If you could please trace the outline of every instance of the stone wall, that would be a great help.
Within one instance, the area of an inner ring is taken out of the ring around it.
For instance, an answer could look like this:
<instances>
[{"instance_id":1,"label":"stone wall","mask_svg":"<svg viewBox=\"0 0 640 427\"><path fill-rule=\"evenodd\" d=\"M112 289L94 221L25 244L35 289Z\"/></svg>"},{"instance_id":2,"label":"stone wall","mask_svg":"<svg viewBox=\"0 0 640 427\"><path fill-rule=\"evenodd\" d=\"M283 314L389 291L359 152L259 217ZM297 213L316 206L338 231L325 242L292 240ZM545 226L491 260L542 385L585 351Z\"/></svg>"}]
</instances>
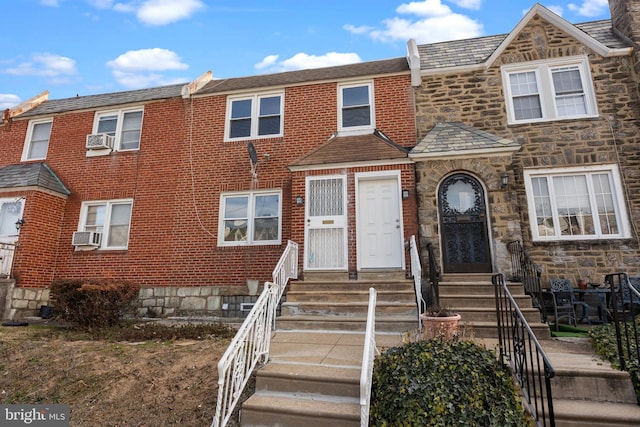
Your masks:
<instances>
[{"instance_id":1,"label":"stone wall","mask_svg":"<svg viewBox=\"0 0 640 427\"><path fill-rule=\"evenodd\" d=\"M603 58L539 17L535 17L514 39L493 64L486 69L424 76L422 86L416 89L416 108L419 140L423 138L436 123L458 121L519 143L523 148L511 158L492 158L422 162L416 166L418 182L420 231L422 240L439 244L436 198L437 187L446 174L456 171L468 171L484 182L488 192L489 213L495 263L501 272L510 273L504 245L511 240L522 240L526 249L544 271L544 277L565 277L576 280L583 275L593 281L602 281L605 274L624 270L634 275L640 273L640 261L637 232L640 220L640 114L636 75L633 70L634 60L629 56ZM568 242L532 242L522 170L531 167L587 166L595 164L617 164L624 181L625 206L631 222L632 236L627 239ZM599 116L594 118L508 125L500 65L580 55L588 56ZM502 171L509 171L511 180L508 191L496 191L497 179Z\"/></svg>"},{"instance_id":2,"label":"stone wall","mask_svg":"<svg viewBox=\"0 0 640 427\"><path fill-rule=\"evenodd\" d=\"M227 286L218 287L212 286L190 287L147 287L140 290L136 314L140 317L162 318L171 317L246 317L251 305L262 291L262 287L255 280L249 280L247 286ZM0 302L5 301L2 320L16 320L38 316L40 308L49 304L50 294L49 289L15 287L15 282L11 280L0 280L0 285L8 289L6 299L0 297Z\"/></svg>"}]
</instances>

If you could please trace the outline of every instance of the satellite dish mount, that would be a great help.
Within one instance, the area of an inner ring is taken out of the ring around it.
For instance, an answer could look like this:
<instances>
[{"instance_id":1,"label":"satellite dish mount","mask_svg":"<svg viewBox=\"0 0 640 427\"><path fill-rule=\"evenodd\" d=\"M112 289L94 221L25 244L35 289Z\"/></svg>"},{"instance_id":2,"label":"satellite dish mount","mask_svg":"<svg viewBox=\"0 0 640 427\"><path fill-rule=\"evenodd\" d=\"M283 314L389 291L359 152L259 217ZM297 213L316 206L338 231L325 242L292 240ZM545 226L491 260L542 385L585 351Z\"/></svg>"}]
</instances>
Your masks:
<instances>
[{"instance_id":1,"label":"satellite dish mount","mask_svg":"<svg viewBox=\"0 0 640 427\"><path fill-rule=\"evenodd\" d=\"M258 180L257 170L258 158L257 153L255 147L252 142L249 142L247 146L250 161L250 165L252 178L252 183L256 183Z\"/></svg>"}]
</instances>

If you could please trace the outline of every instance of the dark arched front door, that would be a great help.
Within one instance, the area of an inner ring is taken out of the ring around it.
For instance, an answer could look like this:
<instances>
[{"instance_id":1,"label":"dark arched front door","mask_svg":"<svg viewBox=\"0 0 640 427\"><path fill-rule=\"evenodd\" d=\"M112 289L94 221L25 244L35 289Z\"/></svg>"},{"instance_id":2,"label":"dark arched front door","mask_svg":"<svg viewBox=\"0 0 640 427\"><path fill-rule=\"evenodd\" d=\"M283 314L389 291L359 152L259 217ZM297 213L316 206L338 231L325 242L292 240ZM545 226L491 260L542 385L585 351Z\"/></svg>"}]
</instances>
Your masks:
<instances>
[{"instance_id":1,"label":"dark arched front door","mask_svg":"<svg viewBox=\"0 0 640 427\"><path fill-rule=\"evenodd\" d=\"M484 191L479 181L469 175L458 173L446 178L438 190L443 262L443 272L448 273L483 273L492 272L491 268L486 209Z\"/></svg>"}]
</instances>

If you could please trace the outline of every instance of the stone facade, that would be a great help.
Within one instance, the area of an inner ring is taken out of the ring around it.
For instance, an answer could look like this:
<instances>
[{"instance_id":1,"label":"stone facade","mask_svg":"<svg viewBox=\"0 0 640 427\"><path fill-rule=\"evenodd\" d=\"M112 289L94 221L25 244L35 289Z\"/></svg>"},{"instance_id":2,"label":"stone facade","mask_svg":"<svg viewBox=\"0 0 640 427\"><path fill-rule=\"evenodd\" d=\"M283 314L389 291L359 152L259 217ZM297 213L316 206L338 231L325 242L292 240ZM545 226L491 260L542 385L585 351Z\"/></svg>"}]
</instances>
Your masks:
<instances>
[{"instance_id":1,"label":"stone facade","mask_svg":"<svg viewBox=\"0 0 640 427\"><path fill-rule=\"evenodd\" d=\"M640 223L640 105L637 88L638 81L632 55L604 57L536 14L519 32L488 67L472 71L429 73L423 76L422 86L416 89L416 103L418 134L420 140L439 122L460 122L519 143L522 148L511 156L458 159L420 160L416 166L419 216L422 243L432 242L437 249L440 239L438 224L437 189L444 177L453 172L464 171L478 178L485 186L488 198L494 271L508 273L511 267L505 245L512 240L522 241L529 254L543 270L545 277L587 278L592 281L602 281L605 274L622 271L632 274L640 273L639 243L636 229ZM523 172L528 168L550 167L580 167L606 164L616 165L623 178L624 207L631 223L631 236L625 239L542 242L533 242ZM587 56L599 115L591 118L508 125L501 66L571 56ZM506 190L499 189L498 178L503 171L509 173L510 181Z\"/></svg>"}]
</instances>

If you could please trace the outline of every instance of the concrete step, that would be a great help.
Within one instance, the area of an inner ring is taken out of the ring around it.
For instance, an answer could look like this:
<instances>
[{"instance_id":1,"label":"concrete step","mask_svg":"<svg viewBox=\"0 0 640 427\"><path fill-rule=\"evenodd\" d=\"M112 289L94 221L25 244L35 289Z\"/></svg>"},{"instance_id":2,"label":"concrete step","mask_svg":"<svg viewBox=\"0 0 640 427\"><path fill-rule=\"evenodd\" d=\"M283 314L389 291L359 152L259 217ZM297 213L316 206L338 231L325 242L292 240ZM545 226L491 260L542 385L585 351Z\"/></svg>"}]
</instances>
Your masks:
<instances>
[{"instance_id":1,"label":"concrete step","mask_svg":"<svg viewBox=\"0 0 640 427\"><path fill-rule=\"evenodd\" d=\"M329 396L310 394L293 395L264 392L257 392L242 404L241 417L241 423L242 427L265 426L292 427L324 427L328 426L355 427L360 425L360 410L358 398L333 398Z\"/></svg>"},{"instance_id":2,"label":"concrete step","mask_svg":"<svg viewBox=\"0 0 640 427\"><path fill-rule=\"evenodd\" d=\"M470 321L460 320L461 328L464 328L464 336L471 338L498 338L498 332L497 323L494 321ZM551 337L548 325L539 322L530 324L531 328L538 340L544 339L548 339Z\"/></svg>"},{"instance_id":3,"label":"concrete step","mask_svg":"<svg viewBox=\"0 0 640 427\"><path fill-rule=\"evenodd\" d=\"M439 294L441 297L445 295L484 295L494 297L495 293L494 286L489 282L441 282L439 285ZM523 285L514 283L515 284L507 284L508 288L512 295L525 295Z\"/></svg>"},{"instance_id":4,"label":"concrete step","mask_svg":"<svg viewBox=\"0 0 640 427\"><path fill-rule=\"evenodd\" d=\"M477 321L497 321L495 308L489 307L461 307L454 310L461 315L462 320L474 322ZM529 323L539 323L541 319L540 312L538 309L530 308L521 308L521 311Z\"/></svg>"},{"instance_id":5,"label":"concrete step","mask_svg":"<svg viewBox=\"0 0 640 427\"><path fill-rule=\"evenodd\" d=\"M329 294L325 291L314 290L304 291L289 291L287 294L287 302L321 302L330 303L327 301L336 302L368 302L369 292L368 290L350 290L352 291L334 290ZM377 302L402 302L415 303L416 299L415 292L412 290L407 291L403 290L382 290L377 292Z\"/></svg>"},{"instance_id":6,"label":"concrete step","mask_svg":"<svg viewBox=\"0 0 640 427\"><path fill-rule=\"evenodd\" d=\"M268 364L257 372L256 389L262 392L273 392L299 394L312 394L351 397L359 396L360 366L331 366L303 363L281 362L274 361Z\"/></svg>"},{"instance_id":7,"label":"concrete step","mask_svg":"<svg viewBox=\"0 0 640 427\"><path fill-rule=\"evenodd\" d=\"M291 302L287 301L281 305L281 312L282 316L310 315L323 316L337 316L350 317L363 315L366 317L368 309L368 301L360 302L337 302L333 301L317 302ZM403 315L415 315L417 319L417 310L416 303L405 303L385 302L384 301L376 303L376 317L385 317Z\"/></svg>"},{"instance_id":8,"label":"concrete step","mask_svg":"<svg viewBox=\"0 0 640 427\"><path fill-rule=\"evenodd\" d=\"M598 402L590 401L554 398L553 406L555 418L555 423L556 427L619 427L640 426L640 407L636 404L630 404L606 402Z\"/></svg>"},{"instance_id":9,"label":"concrete step","mask_svg":"<svg viewBox=\"0 0 640 427\"><path fill-rule=\"evenodd\" d=\"M288 292L311 291L323 292L346 291L363 291L368 292L369 288L373 287L378 291L409 291L413 292L414 286L413 281L409 280L370 280L366 281L360 280L339 280L331 282L325 281L312 281L308 280L302 281L297 280L290 283Z\"/></svg>"},{"instance_id":10,"label":"concrete step","mask_svg":"<svg viewBox=\"0 0 640 427\"><path fill-rule=\"evenodd\" d=\"M351 317L339 316L323 316L297 315L295 316L281 316L276 319L277 328L284 331L303 330L345 331L353 331L364 332L366 327L366 316L355 316ZM412 316L376 317L376 331L385 333L392 332L404 333L405 332L412 332L418 329L418 321L417 315Z\"/></svg>"},{"instance_id":11,"label":"concrete step","mask_svg":"<svg viewBox=\"0 0 640 427\"><path fill-rule=\"evenodd\" d=\"M555 372L555 376L551 380L553 396L565 399L620 403L637 404L636 396L628 373L613 369L608 362L604 361L598 356L590 354L547 352Z\"/></svg>"},{"instance_id":12,"label":"concrete step","mask_svg":"<svg viewBox=\"0 0 640 427\"><path fill-rule=\"evenodd\" d=\"M440 295L440 305L446 307L450 307L457 309L464 307L491 307L495 308L495 299L493 295ZM515 295L514 299L520 308L532 308L530 297L523 295Z\"/></svg>"},{"instance_id":13,"label":"concrete step","mask_svg":"<svg viewBox=\"0 0 640 427\"><path fill-rule=\"evenodd\" d=\"M491 283L493 273L442 273L440 278L440 282L486 282Z\"/></svg>"}]
</instances>

